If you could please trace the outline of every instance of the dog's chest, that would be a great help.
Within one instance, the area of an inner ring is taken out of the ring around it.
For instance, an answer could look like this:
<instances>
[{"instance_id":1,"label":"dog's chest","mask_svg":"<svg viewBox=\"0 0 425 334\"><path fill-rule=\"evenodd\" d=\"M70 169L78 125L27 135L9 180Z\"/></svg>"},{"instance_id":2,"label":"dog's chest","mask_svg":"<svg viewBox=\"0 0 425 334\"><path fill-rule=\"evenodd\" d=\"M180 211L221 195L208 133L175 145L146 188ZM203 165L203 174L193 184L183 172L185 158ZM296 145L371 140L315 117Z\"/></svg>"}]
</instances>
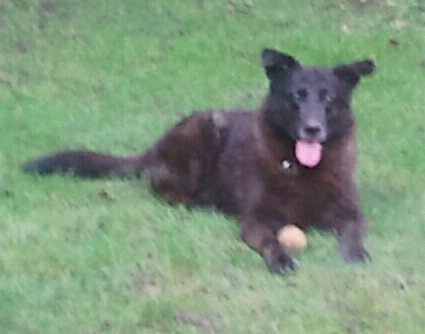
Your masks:
<instances>
[{"instance_id":1,"label":"dog's chest","mask_svg":"<svg viewBox=\"0 0 425 334\"><path fill-rule=\"evenodd\" d=\"M327 173L321 170L309 170L299 164L295 161L287 159L281 162L272 173L261 170L263 183L260 207L274 216L279 220L307 227L313 225L320 225L325 216L333 210L342 195L342 191L334 178L335 176Z\"/></svg>"}]
</instances>

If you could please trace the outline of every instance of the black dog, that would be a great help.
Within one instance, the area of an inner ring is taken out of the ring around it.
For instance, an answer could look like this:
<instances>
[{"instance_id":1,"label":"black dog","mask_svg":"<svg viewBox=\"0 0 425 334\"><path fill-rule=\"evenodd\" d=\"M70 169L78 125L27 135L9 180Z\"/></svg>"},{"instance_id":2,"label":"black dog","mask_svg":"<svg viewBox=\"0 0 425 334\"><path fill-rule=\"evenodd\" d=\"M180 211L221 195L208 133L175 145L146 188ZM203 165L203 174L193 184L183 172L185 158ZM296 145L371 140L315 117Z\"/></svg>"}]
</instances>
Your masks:
<instances>
[{"instance_id":1,"label":"black dog","mask_svg":"<svg viewBox=\"0 0 425 334\"><path fill-rule=\"evenodd\" d=\"M350 104L352 92L361 76L371 74L374 70L374 63L369 60L329 68L303 67L295 58L267 48L262 55L262 62L270 82L270 91L263 104L256 113L241 110L196 112L179 123L161 138L154 147L139 156L123 158L85 151L64 151L31 161L23 167L26 171L44 174L53 172L72 173L83 177L126 176L138 176L143 172L149 176L154 190L169 202L180 202L190 206L213 206L229 214L237 215L241 225L242 237L248 245L260 253L272 271L292 269L294 265L290 255L280 246L275 234L284 224L294 224L303 229L313 226L333 231L338 234L340 254L347 261L361 261L369 256L362 244L368 222L362 212L353 178L355 163L355 128Z\"/></svg>"}]
</instances>

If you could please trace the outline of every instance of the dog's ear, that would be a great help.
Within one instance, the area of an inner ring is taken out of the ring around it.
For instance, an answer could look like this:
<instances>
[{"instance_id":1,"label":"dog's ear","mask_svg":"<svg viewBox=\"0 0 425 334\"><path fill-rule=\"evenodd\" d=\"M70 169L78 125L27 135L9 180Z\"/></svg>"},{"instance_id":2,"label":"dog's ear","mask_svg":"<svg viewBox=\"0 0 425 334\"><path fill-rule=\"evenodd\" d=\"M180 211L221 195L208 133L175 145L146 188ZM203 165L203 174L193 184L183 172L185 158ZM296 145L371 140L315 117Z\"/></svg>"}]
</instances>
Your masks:
<instances>
[{"instance_id":1,"label":"dog's ear","mask_svg":"<svg viewBox=\"0 0 425 334\"><path fill-rule=\"evenodd\" d=\"M334 74L338 77L338 79L346 83L353 88L356 86L359 81L361 76L369 75L373 73L375 69L375 65L373 61L368 59L354 63L336 66L333 70Z\"/></svg>"},{"instance_id":2,"label":"dog's ear","mask_svg":"<svg viewBox=\"0 0 425 334\"><path fill-rule=\"evenodd\" d=\"M301 68L301 64L293 57L289 55L284 54L278 51L270 49L264 49L262 53L261 62L262 60L262 65L265 69L267 76L271 79L275 78L277 75L281 75L286 73L290 69Z\"/></svg>"}]
</instances>

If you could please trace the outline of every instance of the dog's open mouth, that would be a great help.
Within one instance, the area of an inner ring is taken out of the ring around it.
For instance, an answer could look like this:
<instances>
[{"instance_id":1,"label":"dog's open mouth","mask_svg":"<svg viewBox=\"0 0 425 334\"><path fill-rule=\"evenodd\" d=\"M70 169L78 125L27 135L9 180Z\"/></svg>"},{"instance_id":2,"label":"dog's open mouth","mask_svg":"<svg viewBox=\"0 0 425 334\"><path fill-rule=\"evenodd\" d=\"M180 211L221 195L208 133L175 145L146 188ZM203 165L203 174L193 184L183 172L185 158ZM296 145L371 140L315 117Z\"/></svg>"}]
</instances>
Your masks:
<instances>
[{"instance_id":1,"label":"dog's open mouth","mask_svg":"<svg viewBox=\"0 0 425 334\"><path fill-rule=\"evenodd\" d=\"M295 146L295 155L299 163L305 167L312 168L318 165L321 159L322 155L322 144L318 142L310 142L303 140L297 140Z\"/></svg>"}]
</instances>

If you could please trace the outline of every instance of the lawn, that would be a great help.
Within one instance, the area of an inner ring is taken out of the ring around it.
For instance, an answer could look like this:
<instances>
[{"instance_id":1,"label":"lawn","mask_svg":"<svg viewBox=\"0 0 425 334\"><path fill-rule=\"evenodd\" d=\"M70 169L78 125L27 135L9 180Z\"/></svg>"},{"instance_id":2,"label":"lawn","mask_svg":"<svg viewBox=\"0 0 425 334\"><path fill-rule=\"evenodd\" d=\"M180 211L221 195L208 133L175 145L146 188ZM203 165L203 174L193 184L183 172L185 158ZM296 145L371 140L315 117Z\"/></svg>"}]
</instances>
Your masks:
<instances>
[{"instance_id":1,"label":"lawn","mask_svg":"<svg viewBox=\"0 0 425 334\"><path fill-rule=\"evenodd\" d=\"M210 0L118 0L0 0L0 332L13 334L88 333L423 333L425 326L425 0L299 0ZM269 85L258 60L263 47L276 48L296 56L305 64L329 65L368 58L376 60L377 74L363 81L352 99L358 123L358 165L356 177L370 226L366 244L373 261L359 265L346 264L339 258L334 237L315 231L308 233L309 247L296 255L298 271L284 275L270 274L263 260L240 240L236 220L218 213L167 205L150 191L146 180L87 180L56 176L44 178L23 173L19 168L27 159L56 150L86 148L123 155L140 153L183 116L207 108L259 107Z\"/></svg>"}]
</instances>

